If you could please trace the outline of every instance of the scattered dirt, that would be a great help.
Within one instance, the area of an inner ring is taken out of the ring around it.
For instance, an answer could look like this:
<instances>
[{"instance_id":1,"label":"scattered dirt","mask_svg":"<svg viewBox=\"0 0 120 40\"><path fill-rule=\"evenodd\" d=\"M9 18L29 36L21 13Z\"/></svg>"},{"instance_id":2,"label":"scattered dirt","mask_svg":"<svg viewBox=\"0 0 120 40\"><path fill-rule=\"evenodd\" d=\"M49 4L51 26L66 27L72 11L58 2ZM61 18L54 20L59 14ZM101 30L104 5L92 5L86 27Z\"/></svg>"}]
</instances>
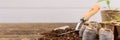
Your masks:
<instances>
[{"instance_id":1,"label":"scattered dirt","mask_svg":"<svg viewBox=\"0 0 120 40\"><path fill-rule=\"evenodd\" d=\"M81 38L79 36L78 32L74 33L67 34L59 37L55 36L58 34L70 31L74 30L70 28L68 28L64 30L52 30L51 32L43 33L41 34L45 36L42 37L38 39L41 40L81 40Z\"/></svg>"}]
</instances>

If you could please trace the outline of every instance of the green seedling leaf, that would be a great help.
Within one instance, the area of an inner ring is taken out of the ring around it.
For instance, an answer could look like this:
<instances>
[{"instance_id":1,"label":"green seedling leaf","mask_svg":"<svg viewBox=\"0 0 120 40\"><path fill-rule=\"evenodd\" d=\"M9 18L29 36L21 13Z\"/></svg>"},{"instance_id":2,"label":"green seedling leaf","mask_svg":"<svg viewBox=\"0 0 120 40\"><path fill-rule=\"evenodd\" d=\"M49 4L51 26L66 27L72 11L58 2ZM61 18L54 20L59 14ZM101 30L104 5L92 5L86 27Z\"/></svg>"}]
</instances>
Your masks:
<instances>
[{"instance_id":1,"label":"green seedling leaf","mask_svg":"<svg viewBox=\"0 0 120 40\"><path fill-rule=\"evenodd\" d=\"M117 20L120 20L120 16L116 17L119 19Z\"/></svg>"},{"instance_id":2,"label":"green seedling leaf","mask_svg":"<svg viewBox=\"0 0 120 40\"><path fill-rule=\"evenodd\" d=\"M98 2L102 2L105 1L108 8L110 9L110 0L98 0Z\"/></svg>"},{"instance_id":3,"label":"green seedling leaf","mask_svg":"<svg viewBox=\"0 0 120 40\"><path fill-rule=\"evenodd\" d=\"M98 2L101 2L105 0L103 0L98 0Z\"/></svg>"},{"instance_id":4,"label":"green seedling leaf","mask_svg":"<svg viewBox=\"0 0 120 40\"><path fill-rule=\"evenodd\" d=\"M114 19L111 17L110 20L111 21Z\"/></svg>"},{"instance_id":5,"label":"green seedling leaf","mask_svg":"<svg viewBox=\"0 0 120 40\"><path fill-rule=\"evenodd\" d=\"M109 9L110 9L110 1L108 0L106 0L106 3Z\"/></svg>"}]
</instances>

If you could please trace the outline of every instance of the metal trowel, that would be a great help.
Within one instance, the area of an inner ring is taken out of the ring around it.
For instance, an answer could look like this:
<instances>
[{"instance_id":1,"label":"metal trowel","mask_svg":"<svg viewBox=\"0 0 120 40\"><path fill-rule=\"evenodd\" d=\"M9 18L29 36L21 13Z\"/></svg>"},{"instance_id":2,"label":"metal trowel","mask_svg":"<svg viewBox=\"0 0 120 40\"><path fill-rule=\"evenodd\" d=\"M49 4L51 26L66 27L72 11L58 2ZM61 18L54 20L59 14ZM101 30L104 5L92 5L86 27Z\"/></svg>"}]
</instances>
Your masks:
<instances>
[{"instance_id":1,"label":"metal trowel","mask_svg":"<svg viewBox=\"0 0 120 40\"><path fill-rule=\"evenodd\" d=\"M82 19L80 19L80 20L77 24L75 30L66 32L64 33L58 34L55 36L59 37L62 36L66 34L77 32L79 32L79 30L78 30L81 25L88 20L88 19L99 11L100 7L98 4L94 5L89 11L89 12L86 13Z\"/></svg>"}]
</instances>

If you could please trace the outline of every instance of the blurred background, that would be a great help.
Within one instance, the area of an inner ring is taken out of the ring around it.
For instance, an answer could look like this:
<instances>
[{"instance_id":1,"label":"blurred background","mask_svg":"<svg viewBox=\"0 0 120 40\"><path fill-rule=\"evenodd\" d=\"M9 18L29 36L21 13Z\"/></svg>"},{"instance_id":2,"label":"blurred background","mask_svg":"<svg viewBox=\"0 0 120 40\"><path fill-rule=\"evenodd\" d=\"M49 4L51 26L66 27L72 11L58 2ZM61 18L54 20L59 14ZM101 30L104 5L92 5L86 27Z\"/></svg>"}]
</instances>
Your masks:
<instances>
[{"instance_id":1,"label":"blurred background","mask_svg":"<svg viewBox=\"0 0 120 40\"><path fill-rule=\"evenodd\" d=\"M67 22L71 23L78 22L80 18L82 18L85 13L88 12L91 7L95 4L96 4L97 0L0 0L0 22L3 23L19 23L23 22L22 23L36 22L40 23L38 22L46 22L50 23L53 22L51 23L56 22L54 23L59 22ZM120 6L119 4L120 0L111 0L111 8L115 9L118 8L119 10ZM100 12L99 12L96 14L91 18L90 17L90 21L96 21L100 22L101 21ZM103 7L106 7L106 4L103 2L98 4L102 5L101 8L101 10L106 9Z\"/></svg>"}]
</instances>

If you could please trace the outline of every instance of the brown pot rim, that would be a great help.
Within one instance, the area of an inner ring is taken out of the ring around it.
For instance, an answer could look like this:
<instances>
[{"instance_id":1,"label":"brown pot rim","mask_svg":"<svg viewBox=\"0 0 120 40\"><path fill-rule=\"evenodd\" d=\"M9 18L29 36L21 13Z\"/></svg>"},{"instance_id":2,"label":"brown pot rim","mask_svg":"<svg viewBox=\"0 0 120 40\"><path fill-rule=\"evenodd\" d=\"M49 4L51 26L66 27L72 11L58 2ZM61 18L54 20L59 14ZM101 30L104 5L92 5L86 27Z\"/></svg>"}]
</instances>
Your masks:
<instances>
[{"instance_id":1,"label":"brown pot rim","mask_svg":"<svg viewBox=\"0 0 120 40\"><path fill-rule=\"evenodd\" d=\"M101 12L106 12L111 11L116 12L120 12L120 10L101 10Z\"/></svg>"}]
</instances>

